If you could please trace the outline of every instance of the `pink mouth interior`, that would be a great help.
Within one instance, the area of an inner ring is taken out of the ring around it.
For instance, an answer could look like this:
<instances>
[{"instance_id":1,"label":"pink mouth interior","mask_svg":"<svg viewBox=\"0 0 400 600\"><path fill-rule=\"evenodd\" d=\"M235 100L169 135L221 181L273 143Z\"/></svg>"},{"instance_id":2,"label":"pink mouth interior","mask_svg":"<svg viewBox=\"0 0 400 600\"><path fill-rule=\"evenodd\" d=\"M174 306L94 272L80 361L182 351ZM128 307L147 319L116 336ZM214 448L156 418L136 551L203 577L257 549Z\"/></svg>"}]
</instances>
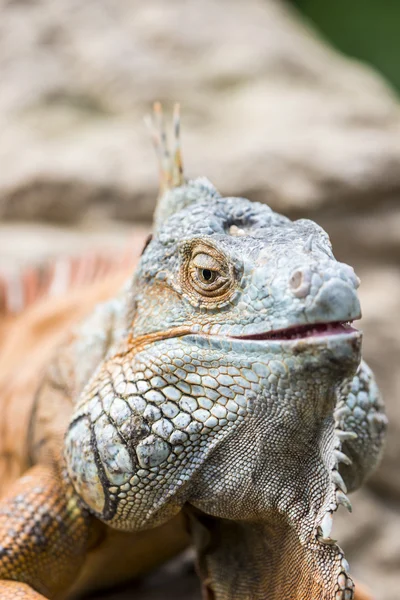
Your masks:
<instances>
[{"instance_id":1,"label":"pink mouth interior","mask_svg":"<svg viewBox=\"0 0 400 600\"><path fill-rule=\"evenodd\" d=\"M348 334L357 331L349 322L337 322L335 323L323 323L308 325L303 325L295 327L263 333L241 336L234 336L240 339L255 340L284 339L284 340L305 338L312 337L322 337L340 334Z\"/></svg>"}]
</instances>

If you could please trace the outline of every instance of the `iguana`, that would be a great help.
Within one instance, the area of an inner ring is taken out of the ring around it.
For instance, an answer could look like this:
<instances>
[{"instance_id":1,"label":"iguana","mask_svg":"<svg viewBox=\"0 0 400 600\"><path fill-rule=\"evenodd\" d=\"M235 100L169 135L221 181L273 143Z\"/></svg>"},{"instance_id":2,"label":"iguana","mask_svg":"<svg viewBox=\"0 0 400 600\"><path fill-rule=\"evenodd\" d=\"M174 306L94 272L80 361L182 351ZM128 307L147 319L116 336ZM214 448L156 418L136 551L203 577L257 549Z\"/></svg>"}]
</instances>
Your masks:
<instances>
[{"instance_id":1,"label":"iguana","mask_svg":"<svg viewBox=\"0 0 400 600\"><path fill-rule=\"evenodd\" d=\"M354 587L343 551L331 537L333 515L340 505L351 508L346 493L359 487L376 465L381 454L386 425L383 405L372 372L361 359L361 333L350 324L359 317L358 279L351 267L335 260L327 233L312 221L303 219L292 221L266 206L243 198L223 197L207 179L184 180L180 153L178 113L174 119L175 147L170 155L160 109L157 104L154 136L160 159L161 189L152 232L136 269L122 286L117 278L97 287L82 306L78 295L64 307L64 324L69 330L61 344L40 342L29 347L29 335L39 322L50 331L56 320L51 310L31 309L31 323L16 332L12 348L21 354L11 379L2 378L1 442L2 494L0 505L0 598L60 598L140 574L181 551L191 541L195 545L204 598L219 600L348 600L354 598ZM79 325L72 327L70 315L89 312ZM96 301L113 296L93 308Z\"/></svg>"}]
</instances>

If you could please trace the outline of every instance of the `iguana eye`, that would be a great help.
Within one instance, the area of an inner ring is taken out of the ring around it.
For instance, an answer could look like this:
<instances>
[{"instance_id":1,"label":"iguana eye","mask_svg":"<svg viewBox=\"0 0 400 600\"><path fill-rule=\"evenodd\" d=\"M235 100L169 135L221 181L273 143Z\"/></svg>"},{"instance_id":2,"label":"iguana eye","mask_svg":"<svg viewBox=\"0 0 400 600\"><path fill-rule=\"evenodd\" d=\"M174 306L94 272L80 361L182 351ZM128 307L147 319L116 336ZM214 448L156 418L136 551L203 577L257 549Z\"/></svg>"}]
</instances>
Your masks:
<instances>
[{"instance_id":1,"label":"iguana eye","mask_svg":"<svg viewBox=\"0 0 400 600\"><path fill-rule=\"evenodd\" d=\"M198 247L188 257L188 261L184 270L184 279L186 283L186 290L192 295L196 293L205 299L222 299L231 289L234 282L233 272L223 256L213 249L203 246Z\"/></svg>"}]
</instances>

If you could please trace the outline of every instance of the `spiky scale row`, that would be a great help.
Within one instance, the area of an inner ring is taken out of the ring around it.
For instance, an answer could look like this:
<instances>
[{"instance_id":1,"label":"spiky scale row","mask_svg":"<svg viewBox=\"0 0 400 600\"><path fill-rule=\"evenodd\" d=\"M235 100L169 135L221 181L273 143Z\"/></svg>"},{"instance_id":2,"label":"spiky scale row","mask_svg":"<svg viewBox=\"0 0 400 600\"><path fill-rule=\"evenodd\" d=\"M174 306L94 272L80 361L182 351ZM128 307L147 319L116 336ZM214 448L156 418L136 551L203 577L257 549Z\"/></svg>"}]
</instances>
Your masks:
<instances>
[{"instance_id":1,"label":"spiky scale row","mask_svg":"<svg viewBox=\"0 0 400 600\"><path fill-rule=\"evenodd\" d=\"M161 103L155 102L153 109L153 118L149 116L145 117L145 122L150 132L154 147L158 158L160 175L160 195L170 189L184 185L183 165L181 149L180 134L180 106L177 102L174 106L173 117L173 148L172 153L169 144Z\"/></svg>"},{"instance_id":2,"label":"spiky scale row","mask_svg":"<svg viewBox=\"0 0 400 600\"><path fill-rule=\"evenodd\" d=\"M330 537L333 525L333 514L340 504L344 506L350 513L352 510L351 502L346 495L347 491L347 487L339 471L339 467L340 463L351 466L353 461L342 451L342 442L357 439L357 434L353 432L344 431L338 427L342 426L344 416L345 418L351 412L342 400L338 405L335 411L334 416L336 425L335 434L336 443L333 452L335 462L331 472L331 480L335 487L335 506L325 513L318 527L317 534L317 538L320 542L330 545L337 542Z\"/></svg>"},{"instance_id":3,"label":"spiky scale row","mask_svg":"<svg viewBox=\"0 0 400 600\"><path fill-rule=\"evenodd\" d=\"M52 297L61 297L71 290L103 279L114 272L126 269L133 265L132 250L128 243L127 249L107 255L101 252L90 252L78 257L64 257L45 262L35 267L24 267L13 272L0 272L0 315L17 315L41 299Z\"/></svg>"}]
</instances>

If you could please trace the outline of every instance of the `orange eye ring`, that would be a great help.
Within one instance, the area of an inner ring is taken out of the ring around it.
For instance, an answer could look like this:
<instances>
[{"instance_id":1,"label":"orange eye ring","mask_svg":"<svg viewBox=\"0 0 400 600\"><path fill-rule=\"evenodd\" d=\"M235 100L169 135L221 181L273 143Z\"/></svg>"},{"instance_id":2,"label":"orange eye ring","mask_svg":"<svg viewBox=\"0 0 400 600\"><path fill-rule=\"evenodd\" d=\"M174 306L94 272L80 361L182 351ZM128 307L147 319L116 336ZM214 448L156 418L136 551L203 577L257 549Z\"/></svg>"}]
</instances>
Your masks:
<instances>
[{"instance_id":1,"label":"orange eye ring","mask_svg":"<svg viewBox=\"0 0 400 600\"><path fill-rule=\"evenodd\" d=\"M200 268L192 264L189 268L190 282L195 291L205 297L214 298L224 294L229 288L231 284L231 280L229 274L220 272L215 270Z\"/></svg>"}]
</instances>

